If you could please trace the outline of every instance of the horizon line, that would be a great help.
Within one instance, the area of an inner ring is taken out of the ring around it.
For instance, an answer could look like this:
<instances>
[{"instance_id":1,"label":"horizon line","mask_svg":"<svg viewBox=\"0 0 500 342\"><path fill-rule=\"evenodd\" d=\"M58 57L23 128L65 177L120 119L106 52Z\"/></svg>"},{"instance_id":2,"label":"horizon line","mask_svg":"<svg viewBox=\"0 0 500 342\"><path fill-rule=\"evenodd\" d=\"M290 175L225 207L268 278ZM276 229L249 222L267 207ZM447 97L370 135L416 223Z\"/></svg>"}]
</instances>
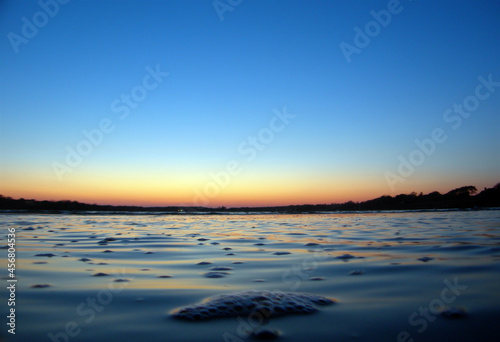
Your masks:
<instances>
[{"instance_id":1,"label":"horizon line","mask_svg":"<svg viewBox=\"0 0 500 342\"><path fill-rule=\"evenodd\" d=\"M437 193L441 195L445 195L450 193L455 190L466 188L473 188L475 193L479 194L480 193L475 186L469 185L455 188L443 194L438 191L432 191L426 194L420 193L413 191L409 193L400 193L394 196L385 194L376 197L361 201L356 201L350 200L340 203L306 203L296 204L274 205L248 206L232 206L232 207L221 205L215 207L195 205L196 204L188 205L183 204L156 206L147 206L132 204L126 205L122 204L118 205L112 204L101 204L85 202L81 202L74 200L59 200L37 199L34 198L28 199L22 197L16 199L9 196L0 194L0 199L22 200L26 201L49 202L57 203L60 202L75 202L80 204L89 205L119 207L131 207L148 209L159 208L167 208L171 207L182 208L195 208L218 209L224 208L227 209L254 208L274 208L298 206L310 206L333 205L341 205L351 203L358 204L385 197L395 198L395 197L403 195L425 196L433 193ZM490 188L486 188L483 190L492 189L499 187L500 183L497 183L496 185Z\"/></svg>"}]
</instances>

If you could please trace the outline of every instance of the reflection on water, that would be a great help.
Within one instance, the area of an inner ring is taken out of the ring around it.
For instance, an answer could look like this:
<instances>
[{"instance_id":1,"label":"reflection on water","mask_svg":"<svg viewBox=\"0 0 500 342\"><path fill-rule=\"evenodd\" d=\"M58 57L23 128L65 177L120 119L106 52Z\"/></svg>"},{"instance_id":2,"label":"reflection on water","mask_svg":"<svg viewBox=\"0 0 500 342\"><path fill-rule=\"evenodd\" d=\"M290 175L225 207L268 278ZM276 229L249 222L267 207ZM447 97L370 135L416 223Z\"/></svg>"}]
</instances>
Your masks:
<instances>
[{"instance_id":1,"label":"reflection on water","mask_svg":"<svg viewBox=\"0 0 500 342\"><path fill-rule=\"evenodd\" d=\"M86 330L72 340L99 339L100 324L114 319L133 327L138 323L113 312L127 304L121 300L133 302L135 312L157 311L154 319L165 319L164 313L178 304L188 304L210 295L236 290L263 290L304 291L339 298L339 306L326 310L324 318L334 315L349 318L357 310L366 317L366 324L349 322L334 331L332 326L318 330L318 334L348 339L362 330L375 332L394 340L399 330L405 330L415 337L425 336L408 323L408 317L423 303L429 302L441 291L443 280L458 276L468 287L469 293L458 299L473 312L488 318L491 307L500 304L495 285L499 284L500 240L500 211L447 211L443 212L334 214L314 215L203 215L191 216L143 215L2 215L2 244L6 245L7 227L16 227L18 293L20 303L31 303L30 308L25 307L24 335L32 337L47 336L47 332L63 325L68 315L80 319L73 306L60 305L59 315L44 324L32 320L50 304L58 302L64 294L73 298L76 307L83 293L108 288L120 288L113 302L93 325L94 335ZM374 305L389 316L397 315L399 328L377 323L377 314L373 311ZM153 340L165 329L183 329L183 324L167 321L150 332L149 340ZM222 340L216 323L205 335L206 340ZM289 326L295 318L280 321L298 341L302 333ZM189 340L195 332L171 340ZM151 304L144 304L143 299L150 296L155 298Z\"/></svg>"}]
</instances>

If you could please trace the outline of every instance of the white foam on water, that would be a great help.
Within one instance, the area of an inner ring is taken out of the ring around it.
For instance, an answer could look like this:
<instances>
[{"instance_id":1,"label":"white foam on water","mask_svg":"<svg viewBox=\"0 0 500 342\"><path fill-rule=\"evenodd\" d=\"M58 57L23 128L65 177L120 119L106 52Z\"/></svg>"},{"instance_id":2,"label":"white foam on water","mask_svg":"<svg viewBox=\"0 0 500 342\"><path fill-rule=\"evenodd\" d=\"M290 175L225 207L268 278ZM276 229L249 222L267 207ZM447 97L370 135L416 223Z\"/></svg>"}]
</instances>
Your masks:
<instances>
[{"instance_id":1,"label":"white foam on water","mask_svg":"<svg viewBox=\"0 0 500 342\"><path fill-rule=\"evenodd\" d=\"M290 314L303 314L312 313L319 310L314 305L326 305L334 303L335 300L321 296L305 293L272 291L246 291L220 295L208 298L203 302L175 309L171 313L174 317L194 321L225 317L235 317L260 312L265 316L269 317Z\"/></svg>"}]
</instances>

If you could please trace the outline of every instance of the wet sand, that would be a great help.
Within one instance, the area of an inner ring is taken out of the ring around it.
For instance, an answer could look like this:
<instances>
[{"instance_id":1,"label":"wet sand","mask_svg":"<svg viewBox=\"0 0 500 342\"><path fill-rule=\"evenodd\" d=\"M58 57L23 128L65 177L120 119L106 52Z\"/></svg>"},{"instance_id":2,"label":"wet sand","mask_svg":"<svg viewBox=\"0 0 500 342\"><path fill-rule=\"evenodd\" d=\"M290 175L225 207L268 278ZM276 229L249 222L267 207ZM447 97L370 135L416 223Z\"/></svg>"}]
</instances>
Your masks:
<instances>
[{"instance_id":1,"label":"wet sand","mask_svg":"<svg viewBox=\"0 0 500 342\"><path fill-rule=\"evenodd\" d=\"M6 315L2 315L1 341L249 341L253 332L265 329L278 331L281 341L470 341L494 341L500 334L500 293L500 211L463 211L302 215L65 215L1 214L1 246L7 245L7 227L16 227L17 247L16 336L7 333ZM303 292L335 299L335 304L317 307L317 312L266 318L249 314L195 322L172 318L172 310L218 295L242 291ZM3 312L8 313L6 281L4 277L0 300ZM6 276L6 248L1 253Z\"/></svg>"}]
</instances>

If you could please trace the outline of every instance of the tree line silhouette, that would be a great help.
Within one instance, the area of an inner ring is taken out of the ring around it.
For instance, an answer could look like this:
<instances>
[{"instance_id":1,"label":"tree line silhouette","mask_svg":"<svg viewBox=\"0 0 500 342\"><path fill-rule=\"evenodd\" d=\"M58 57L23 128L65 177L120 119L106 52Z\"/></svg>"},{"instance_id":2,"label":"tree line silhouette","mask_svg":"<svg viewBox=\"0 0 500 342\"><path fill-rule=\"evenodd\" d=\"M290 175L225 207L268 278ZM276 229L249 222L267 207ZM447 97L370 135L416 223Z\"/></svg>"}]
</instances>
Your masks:
<instances>
[{"instance_id":1,"label":"tree line silhouette","mask_svg":"<svg viewBox=\"0 0 500 342\"><path fill-rule=\"evenodd\" d=\"M22 198L16 199L0 195L0 210L20 210L30 212L46 212L50 213L94 211L99 212L147 212L182 213L196 212L201 213L252 212L267 212L300 213L334 211L407 210L462 209L500 208L500 182L491 188L486 188L478 194L475 186L465 186L454 189L443 195L436 191L426 194L413 192L409 194L400 194L394 197L386 195L363 202L355 202L351 201L340 204L312 204L266 207L245 207L231 208L221 207L217 208L176 206L158 207L121 206L90 204L67 200L59 201L42 201Z\"/></svg>"}]
</instances>

